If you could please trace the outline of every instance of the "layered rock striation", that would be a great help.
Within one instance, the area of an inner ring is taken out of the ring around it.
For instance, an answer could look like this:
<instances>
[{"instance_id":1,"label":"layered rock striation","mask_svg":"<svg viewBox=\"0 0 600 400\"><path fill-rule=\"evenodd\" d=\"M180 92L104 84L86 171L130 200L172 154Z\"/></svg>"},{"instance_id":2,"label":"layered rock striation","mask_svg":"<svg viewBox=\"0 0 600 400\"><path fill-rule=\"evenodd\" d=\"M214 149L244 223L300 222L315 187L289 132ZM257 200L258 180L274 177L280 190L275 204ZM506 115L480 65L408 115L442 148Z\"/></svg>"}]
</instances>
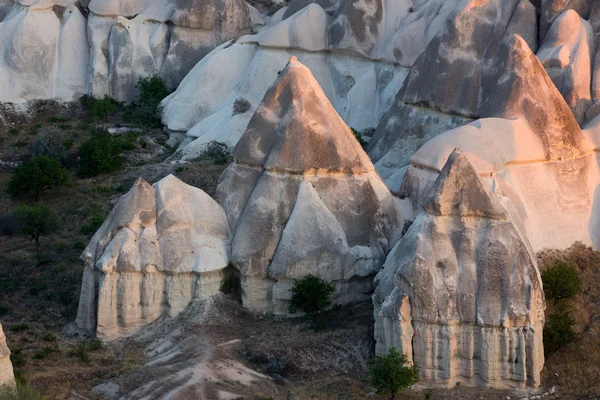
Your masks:
<instances>
[{"instance_id":1,"label":"layered rock striation","mask_svg":"<svg viewBox=\"0 0 600 400\"><path fill-rule=\"evenodd\" d=\"M335 303L346 303L367 299L372 291L372 278L382 265L388 251L398 239L403 222L395 200L375 171L372 164L350 130L335 111L310 71L293 57L267 93L234 151L235 162L221 175L216 194L217 199L226 211L232 234L231 261L241 274L244 305L254 310L286 314L291 294L290 290L294 279L313 274L336 284Z\"/></svg>"},{"instance_id":2,"label":"layered rock striation","mask_svg":"<svg viewBox=\"0 0 600 400\"><path fill-rule=\"evenodd\" d=\"M542 337L545 304L541 280L534 254L526 238L512 222L509 213L495 194L486 189L462 151L456 149L450 155L440 174L429 190L421 208L406 234L391 252L376 279L377 287L373 299L375 307L375 336L378 352L383 353L394 346L418 366L422 385L450 387L458 384L504 388L538 387L544 360Z\"/></svg>"},{"instance_id":3,"label":"layered rock striation","mask_svg":"<svg viewBox=\"0 0 600 400\"><path fill-rule=\"evenodd\" d=\"M85 264L84 275L77 319L79 328L96 333L97 337L106 340L133 334L142 326L152 322L162 315L177 316L193 299L209 297L218 291L222 280L222 271L228 266L229 228L224 211L213 199L201 190L187 185L170 175L152 186L140 178L128 193L122 197L82 254Z\"/></svg>"}]
</instances>

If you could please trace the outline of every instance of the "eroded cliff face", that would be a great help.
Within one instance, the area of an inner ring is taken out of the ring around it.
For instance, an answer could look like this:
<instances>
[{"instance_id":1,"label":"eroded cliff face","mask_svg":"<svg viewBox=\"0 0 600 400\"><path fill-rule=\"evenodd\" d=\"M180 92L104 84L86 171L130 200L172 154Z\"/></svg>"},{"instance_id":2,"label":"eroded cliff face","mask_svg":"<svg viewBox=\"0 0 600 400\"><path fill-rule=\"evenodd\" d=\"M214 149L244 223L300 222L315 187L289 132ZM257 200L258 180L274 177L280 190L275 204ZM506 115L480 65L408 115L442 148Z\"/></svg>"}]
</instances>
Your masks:
<instances>
[{"instance_id":1,"label":"eroded cliff face","mask_svg":"<svg viewBox=\"0 0 600 400\"><path fill-rule=\"evenodd\" d=\"M310 273L336 283L335 302L342 304L367 299L372 289L372 277L382 264L388 251L398 238L403 222L395 201L375 171L372 164L349 129L335 111L309 70L293 57L275 84L270 88L234 151L235 162L223 173L218 186L216 197L227 213L232 234L232 263L241 272L244 304L251 309L286 314L292 281Z\"/></svg>"},{"instance_id":2,"label":"eroded cliff face","mask_svg":"<svg viewBox=\"0 0 600 400\"><path fill-rule=\"evenodd\" d=\"M194 298L207 298L218 291L222 280L222 271L229 265L229 230L224 210L202 190L187 185L171 175L151 186L140 178L131 190L121 198L103 225L94 236L82 255L86 264L77 319L77 325L82 329L94 332L101 339L108 340L133 334L142 326L152 322L162 315L177 316Z\"/></svg>"},{"instance_id":3,"label":"eroded cliff face","mask_svg":"<svg viewBox=\"0 0 600 400\"><path fill-rule=\"evenodd\" d=\"M421 382L426 385L451 387L457 384L503 388L538 387L544 361L542 337L545 304L541 280L534 254L526 238L513 223L498 197L484 188L475 170L460 150L455 150L435 181L413 223L403 238L391 252L376 279L378 286L373 297L375 308L377 351L383 353L393 346L404 353L418 366Z\"/></svg>"},{"instance_id":4,"label":"eroded cliff face","mask_svg":"<svg viewBox=\"0 0 600 400\"><path fill-rule=\"evenodd\" d=\"M0 5L0 102L15 102L38 99L54 99L73 101L87 94L96 97L110 96L119 101L131 102L136 94L135 86L140 78L157 74L162 76L169 87L175 87L200 59L221 43L250 32L249 6L242 0L180 2L169 0L135 1L127 0L79 2L72 0L41 0L37 1L2 1Z\"/></svg>"},{"instance_id":5,"label":"eroded cliff face","mask_svg":"<svg viewBox=\"0 0 600 400\"><path fill-rule=\"evenodd\" d=\"M0 389L4 389L5 386L14 386L15 383L12 364L10 358L10 351L6 343L6 339L4 333L2 329L2 325L0 323Z\"/></svg>"}]
</instances>

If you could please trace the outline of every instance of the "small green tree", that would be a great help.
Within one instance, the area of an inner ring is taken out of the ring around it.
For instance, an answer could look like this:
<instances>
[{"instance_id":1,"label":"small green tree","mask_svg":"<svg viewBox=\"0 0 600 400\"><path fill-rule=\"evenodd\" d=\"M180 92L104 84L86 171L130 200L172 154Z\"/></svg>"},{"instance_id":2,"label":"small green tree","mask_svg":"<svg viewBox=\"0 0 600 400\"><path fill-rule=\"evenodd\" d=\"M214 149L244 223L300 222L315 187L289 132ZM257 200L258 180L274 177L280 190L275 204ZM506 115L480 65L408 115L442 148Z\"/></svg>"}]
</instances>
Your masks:
<instances>
[{"instance_id":1,"label":"small green tree","mask_svg":"<svg viewBox=\"0 0 600 400\"><path fill-rule=\"evenodd\" d=\"M60 225L57 216L48 207L40 205L35 206L20 206L15 209L14 214L19 232L24 235L35 241L36 247L36 251L40 251L40 237L51 234L58 230Z\"/></svg>"},{"instance_id":2,"label":"small green tree","mask_svg":"<svg viewBox=\"0 0 600 400\"><path fill-rule=\"evenodd\" d=\"M560 302L553 313L548 316L546 323L544 327L543 335L544 349L547 355L564 346L574 338L575 334L573 328L575 321L571 313L569 306L566 303Z\"/></svg>"},{"instance_id":3,"label":"small green tree","mask_svg":"<svg viewBox=\"0 0 600 400\"><path fill-rule=\"evenodd\" d=\"M92 137L83 143L79 149L80 163L78 171L78 175L84 178L91 177L119 169L122 165L123 159L122 155L123 149L123 141L118 137L111 135L108 131L101 129L95 129L92 133Z\"/></svg>"},{"instance_id":4,"label":"small green tree","mask_svg":"<svg viewBox=\"0 0 600 400\"><path fill-rule=\"evenodd\" d=\"M101 99L96 99L92 97L87 98L86 103L88 110L92 116L99 117L106 121L108 120L108 116L115 113L117 110L117 103L113 99L106 95Z\"/></svg>"},{"instance_id":5,"label":"small green tree","mask_svg":"<svg viewBox=\"0 0 600 400\"><path fill-rule=\"evenodd\" d=\"M578 294L581 290L582 284L578 271L574 267L570 266L563 262L557 261L554 265L543 272L542 278L546 298L552 298L555 306L560 300L571 298Z\"/></svg>"},{"instance_id":6,"label":"small green tree","mask_svg":"<svg viewBox=\"0 0 600 400\"><path fill-rule=\"evenodd\" d=\"M60 161L44 156L36 156L24 162L16 168L13 176L9 181L7 191L12 197L31 192L35 193L35 200L38 200L40 192L66 184L68 181L68 176L66 171Z\"/></svg>"},{"instance_id":7,"label":"small green tree","mask_svg":"<svg viewBox=\"0 0 600 400\"><path fill-rule=\"evenodd\" d=\"M408 361L407 356L398 352L395 348L391 348L386 356L376 355L368 361L367 365L371 385L376 389L378 394L386 396L393 400L398 392L405 389L418 382L418 370L414 365L410 366L405 365Z\"/></svg>"},{"instance_id":8,"label":"small green tree","mask_svg":"<svg viewBox=\"0 0 600 400\"><path fill-rule=\"evenodd\" d=\"M294 314L299 310L305 313L315 320L319 313L329 307L331 303L330 296L335 290L335 286L327 282L322 279L309 274L300 280L294 279L292 290L292 298L288 309L290 313Z\"/></svg>"},{"instance_id":9,"label":"small green tree","mask_svg":"<svg viewBox=\"0 0 600 400\"><path fill-rule=\"evenodd\" d=\"M138 124L149 127L162 127L161 116L162 111L159 103L172 92L166 85L163 79L158 75L153 75L148 77L140 79L136 85L138 91L138 95L126 114L126 118Z\"/></svg>"}]
</instances>

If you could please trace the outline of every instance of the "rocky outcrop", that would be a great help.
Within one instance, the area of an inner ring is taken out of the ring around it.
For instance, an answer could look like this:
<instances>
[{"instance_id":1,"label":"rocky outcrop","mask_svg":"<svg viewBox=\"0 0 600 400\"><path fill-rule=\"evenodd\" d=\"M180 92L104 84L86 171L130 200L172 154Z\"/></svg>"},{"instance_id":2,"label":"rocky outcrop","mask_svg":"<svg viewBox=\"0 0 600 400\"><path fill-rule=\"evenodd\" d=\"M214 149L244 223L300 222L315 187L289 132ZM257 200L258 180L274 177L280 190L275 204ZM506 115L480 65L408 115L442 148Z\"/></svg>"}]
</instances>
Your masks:
<instances>
[{"instance_id":1,"label":"rocky outcrop","mask_svg":"<svg viewBox=\"0 0 600 400\"><path fill-rule=\"evenodd\" d=\"M389 112L384 116L369 145L369 154L377 162L376 166L385 180L399 168L407 165L410 155L432 138L451 128L467 123L472 119L493 117L510 118L522 118L528 121L531 127L543 140L553 143L547 147L555 153L547 155L549 159L570 156L578 153L579 142L582 137L581 130L569 107L523 38L515 35L493 37L494 31L490 31L488 38L494 45L494 51L488 54L489 46L482 44L485 53L474 53L475 49L463 49L471 42L457 41L462 33L455 25L469 14L459 14L456 20L449 20L446 27L449 37L438 42L434 40L412 69ZM465 58L462 62L451 54L465 54ZM465 71L473 71L466 77L458 78ZM490 9L492 1L481 8ZM447 48L451 43L455 43L456 49ZM462 22L459 27L473 26Z\"/></svg>"},{"instance_id":2,"label":"rocky outcrop","mask_svg":"<svg viewBox=\"0 0 600 400\"><path fill-rule=\"evenodd\" d=\"M6 339L2 329L2 325L0 323L0 391L5 386L12 386L15 384L12 364L10 358L10 351L6 343Z\"/></svg>"},{"instance_id":3,"label":"rocky outcrop","mask_svg":"<svg viewBox=\"0 0 600 400\"><path fill-rule=\"evenodd\" d=\"M593 32L591 25L572 10L568 10L557 18L546 35L537 55L555 85L559 90L581 125L586 121L586 113L592 103L591 88L593 57L595 50Z\"/></svg>"},{"instance_id":4,"label":"rocky outcrop","mask_svg":"<svg viewBox=\"0 0 600 400\"><path fill-rule=\"evenodd\" d=\"M391 347L397 348L418 366L421 380L425 385L450 387L460 384L505 388L538 387L544 361L542 337L545 302L535 256L527 240L512 222L508 213L497 196L486 189L462 151L456 150L452 154L429 191L415 220L403 238L391 252L376 279L378 285L373 298L375 306L375 334L378 352L385 353Z\"/></svg>"},{"instance_id":5,"label":"rocky outcrop","mask_svg":"<svg viewBox=\"0 0 600 400\"><path fill-rule=\"evenodd\" d=\"M27 100L57 98L70 101L77 99L87 92L87 65L85 61L88 56L89 50L86 40L86 20L77 7L73 5L55 6L46 2L32 2L32 4L14 5L0 23L0 102L13 102ZM0 7L7 12L7 8L0 3Z\"/></svg>"},{"instance_id":6,"label":"rocky outcrop","mask_svg":"<svg viewBox=\"0 0 600 400\"><path fill-rule=\"evenodd\" d=\"M556 19L567 10L572 10L578 13L583 19L587 19L592 9L594 1L592 0L541 0L540 9L540 17L539 21L540 41L542 41Z\"/></svg>"},{"instance_id":7,"label":"rocky outcrop","mask_svg":"<svg viewBox=\"0 0 600 400\"><path fill-rule=\"evenodd\" d=\"M219 291L223 271L228 265L229 228L223 209L203 191L187 185L170 175L151 186L140 178L128 193L122 197L84 251L82 257L86 263L77 320L79 328L96 333L97 337L108 340L134 333L142 326L152 322L162 315L177 316L194 298L205 298Z\"/></svg>"},{"instance_id":8,"label":"rocky outcrop","mask_svg":"<svg viewBox=\"0 0 600 400\"><path fill-rule=\"evenodd\" d=\"M267 93L234 151L235 161L220 178L216 197L227 213L232 234L232 263L241 272L244 305L252 309L286 315L293 280L311 273L333 282L337 290L333 296L336 303L347 303L367 298L372 290L372 277L380 268L388 251L398 238L403 222L394 200L350 130L335 111L310 71L293 57Z\"/></svg>"},{"instance_id":9,"label":"rocky outcrop","mask_svg":"<svg viewBox=\"0 0 600 400\"><path fill-rule=\"evenodd\" d=\"M417 2L392 0L362 1L312 1L297 0L273 16L270 23L255 35L248 35L217 49L205 58L193 69L173 95L163 101L163 121L171 130L186 131L188 138L180 148L183 160L195 159L211 141L217 141L233 149L244 132L252 115L270 86L285 66L290 56L296 56L310 68L336 110L348 125L369 136L391 105L410 67L443 25L446 18L454 9L459 1L430 0ZM232 113L234 102L242 98L252 105L247 113ZM204 90L198 91L200 85Z\"/></svg>"}]
</instances>

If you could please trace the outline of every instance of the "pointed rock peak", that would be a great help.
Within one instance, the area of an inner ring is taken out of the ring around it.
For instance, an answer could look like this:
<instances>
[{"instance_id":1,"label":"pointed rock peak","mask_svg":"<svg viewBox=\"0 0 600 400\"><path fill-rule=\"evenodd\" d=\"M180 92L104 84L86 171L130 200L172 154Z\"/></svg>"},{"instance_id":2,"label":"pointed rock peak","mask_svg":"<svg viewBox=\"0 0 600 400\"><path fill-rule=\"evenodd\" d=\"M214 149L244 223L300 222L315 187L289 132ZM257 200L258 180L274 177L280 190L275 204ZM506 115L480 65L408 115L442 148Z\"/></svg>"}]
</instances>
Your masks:
<instances>
[{"instance_id":1,"label":"pointed rock peak","mask_svg":"<svg viewBox=\"0 0 600 400\"><path fill-rule=\"evenodd\" d=\"M303 173L308 171L323 170L332 172L363 173L373 170L373 165L350 129L337 113L309 69L299 62L296 57L292 57L276 81L267 92L234 151L236 161L246 164L261 166L268 170L295 173Z\"/></svg>"},{"instance_id":2,"label":"pointed rock peak","mask_svg":"<svg viewBox=\"0 0 600 400\"><path fill-rule=\"evenodd\" d=\"M521 116L525 118L536 135L542 140L548 160L557 160L580 156L585 150L586 144L585 137L575 117L559 91L551 80L541 63L525 41L519 35L514 35L506 41L499 56L499 60L503 60L500 69L494 79L487 82L487 89L480 114L485 117L492 116L503 118L517 117Z\"/></svg>"},{"instance_id":3,"label":"pointed rock peak","mask_svg":"<svg viewBox=\"0 0 600 400\"><path fill-rule=\"evenodd\" d=\"M465 217L469 216L496 219L508 219L507 213L496 196L485 189L475 170L467 159L462 150L456 148L450 155L446 163L432 187L423 206L427 213L438 216L454 216Z\"/></svg>"}]
</instances>

